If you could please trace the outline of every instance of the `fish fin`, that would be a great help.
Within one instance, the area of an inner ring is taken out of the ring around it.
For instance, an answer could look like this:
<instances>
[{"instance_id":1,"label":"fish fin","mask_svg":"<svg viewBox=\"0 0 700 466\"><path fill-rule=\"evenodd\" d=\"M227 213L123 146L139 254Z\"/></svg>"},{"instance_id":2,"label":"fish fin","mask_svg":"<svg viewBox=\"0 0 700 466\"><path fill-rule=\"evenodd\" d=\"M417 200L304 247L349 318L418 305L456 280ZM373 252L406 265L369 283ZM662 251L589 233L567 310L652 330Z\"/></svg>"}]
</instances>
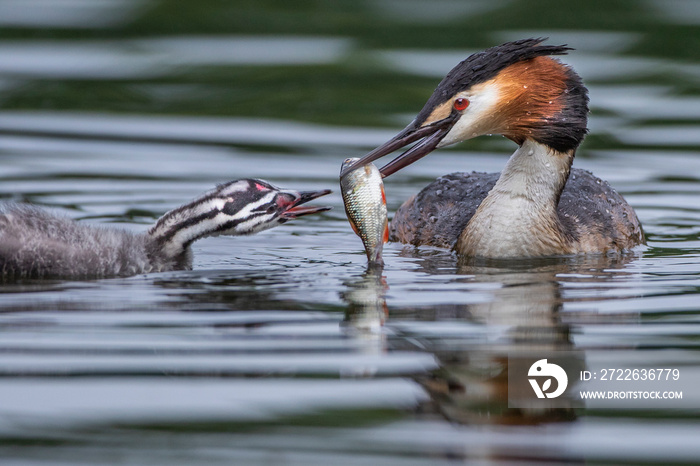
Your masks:
<instances>
[{"instance_id":1,"label":"fish fin","mask_svg":"<svg viewBox=\"0 0 700 466\"><path fill-rule=\"evenodd\" d=\"M383 243L387 243L389 241L389 237L390 233L389 230L388 221L385 225L385 227L383 235Z\"/></svg>"},{"instance_id":2,"label":"fish fin","mask_svg":"<svg viewBox=\"0 0 700 466\"><path fill-rule=\"evenodd\" d=\"M380 184L380 189L382 202L385 206L386 204L386 198L385 191L383 183L381 186Z\"/></svg>"},{"instance_id":3,"label":"fish fin","mask_svg":"<svg viewBox=\"0 0 700 466\"><path fill-rule=\"evenodd\" d=\"M361 236L360 232L359 232L357 227L353 221L349 219L349 222L353 230L357 236Z\"/></svg>"}]
</instances>

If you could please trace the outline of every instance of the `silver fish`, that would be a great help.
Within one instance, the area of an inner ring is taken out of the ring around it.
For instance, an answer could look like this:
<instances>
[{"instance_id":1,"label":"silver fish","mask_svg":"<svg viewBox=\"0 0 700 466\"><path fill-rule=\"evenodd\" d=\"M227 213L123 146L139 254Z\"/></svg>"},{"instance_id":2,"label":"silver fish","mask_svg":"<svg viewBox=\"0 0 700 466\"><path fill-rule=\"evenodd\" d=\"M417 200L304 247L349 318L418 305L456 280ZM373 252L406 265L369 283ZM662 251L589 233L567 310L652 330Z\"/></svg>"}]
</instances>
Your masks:
<instances>
[{"instance_id":1,"label":"silver fish","mask_svg":"<svg viewBox=\"0 0 700 466\"><path fill-rule=\"evenodd\" d=\"M384 243L388 241L389 234L386 201L382 177L376 166L370 163L348 173L340 179L340 183L342 196L349 221L355 232L362 240L369 262L383 264L381 255ZM345 167L359 159L356 158L347 158L341 168L341 174Z\"/></svg>"}]
</instances>

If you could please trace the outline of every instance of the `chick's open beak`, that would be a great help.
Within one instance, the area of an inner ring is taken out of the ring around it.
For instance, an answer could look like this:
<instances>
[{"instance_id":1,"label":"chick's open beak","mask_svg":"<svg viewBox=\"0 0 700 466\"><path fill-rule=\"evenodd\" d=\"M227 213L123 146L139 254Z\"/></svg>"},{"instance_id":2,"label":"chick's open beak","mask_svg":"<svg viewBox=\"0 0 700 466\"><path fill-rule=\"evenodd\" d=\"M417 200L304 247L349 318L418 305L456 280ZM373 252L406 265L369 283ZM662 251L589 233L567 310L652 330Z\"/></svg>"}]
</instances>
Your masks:
<instances>
[{"instance_id":1,"label":"chick's open beak","mask_svg":"<svg viewBox=\"0 0 700 466\"><path fill-rule=\"evenodd\" d=\"M332 207L324 206L302 206L307 202L330 193L332 191L327 189L326 190L316 191L308 191L296 193L298 197L296 201L290 205L288 209L281 214L282 219L294 219L303 216L322 212L330 210Z\"/></svg>"},{"instance_id":2,"label":"chick's open beak","mask_svg":"<svg viewBox=\"0 0 700 466\"><path fill-rule=\"evenodd\" d=\"M341 174L341 178L346 174L358 168L376 160L416 141L421 140L379 170L384 178L413 163L433 151L453 126L459 114L454 113L446 118L423 126L416 126L414 121L393 138L345 168Z\"/></svg>"}]
</instances>

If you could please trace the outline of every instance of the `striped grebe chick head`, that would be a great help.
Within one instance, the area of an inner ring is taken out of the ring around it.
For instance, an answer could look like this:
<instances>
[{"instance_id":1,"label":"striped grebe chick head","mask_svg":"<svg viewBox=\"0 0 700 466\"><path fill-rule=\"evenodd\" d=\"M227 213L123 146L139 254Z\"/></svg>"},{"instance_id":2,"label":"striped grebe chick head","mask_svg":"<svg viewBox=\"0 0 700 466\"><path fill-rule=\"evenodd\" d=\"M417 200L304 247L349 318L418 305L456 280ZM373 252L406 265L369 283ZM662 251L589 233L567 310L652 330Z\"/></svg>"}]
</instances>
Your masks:
<instances>
[{"instance_id":1,"label":"striped grebe chick head","mask_svg":"<svg viewBox=\"0 0 700 466\"><path fill-rule=\"evenodd\" d=\"M276 226L298 217L328 210L329 208L302 205L318 197L328 194L331 190L312 191L306 192L279 188L265 181L258 179L242 179L223 184L188 203L167 213L149 230L149 234L166 256L173 257L186 251L193 242L208 236L231 235L251 235Z\"/></svg>"}]
</instances>

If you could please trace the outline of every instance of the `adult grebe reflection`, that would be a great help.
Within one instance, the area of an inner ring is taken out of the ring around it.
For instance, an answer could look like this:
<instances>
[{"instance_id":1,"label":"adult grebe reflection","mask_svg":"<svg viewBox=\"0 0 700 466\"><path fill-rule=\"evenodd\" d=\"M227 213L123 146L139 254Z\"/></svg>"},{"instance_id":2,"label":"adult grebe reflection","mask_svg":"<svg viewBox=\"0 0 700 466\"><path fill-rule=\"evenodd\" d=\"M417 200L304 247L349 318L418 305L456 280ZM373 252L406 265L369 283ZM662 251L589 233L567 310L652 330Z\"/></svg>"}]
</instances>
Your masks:
<instances>
[{"instance_id":1,"label":"adult grebe reflection","mask_svg":"<svg viewBox=\"0 0 700 466\"><path fill-rule=\"evenodd\" d=\"M487 289L493 298L485 302L409 308L390 310L385 327L392 328L392 323L409 320L428 322L453 320L457 326L466 323L474 324L473 334L466 325L463 336L450 332L450 338L435 338L434 334L421 336L419 331L412 331L409 338L401 338L401 330L392 329L393 338L383 340L383 350L406 349L407 344L433 354L439 362L440 368L413 378L431 395L429 411L439 413L450 421L464 423L524 425L575 420L577 405L560 398L557 408L508 408L508 364L520 355L526 359L534 353L546 351L557 352L566 351L583 371L585 352L576 348L571 338L571 326L562 320L563 296L559 275L577 275L584 276L620 273L618 269L635 258L631 256L609 258L604 256L523 262L504 262L487 264L457 263L454 256L427 251L406 249L402 255L418 259L418 272L437 273L458 273L466 283L498 285ZM375 329L379 328L383 319L387 284L376 276L367 274L360 281L349 284L349 291L342 296L348 303L344 325L367 331L367 316L374 316ZM516 382L531 390L526 378ZM475 290L484 290L483 286L474 286Z\"/></svg>"}]
</instances>

